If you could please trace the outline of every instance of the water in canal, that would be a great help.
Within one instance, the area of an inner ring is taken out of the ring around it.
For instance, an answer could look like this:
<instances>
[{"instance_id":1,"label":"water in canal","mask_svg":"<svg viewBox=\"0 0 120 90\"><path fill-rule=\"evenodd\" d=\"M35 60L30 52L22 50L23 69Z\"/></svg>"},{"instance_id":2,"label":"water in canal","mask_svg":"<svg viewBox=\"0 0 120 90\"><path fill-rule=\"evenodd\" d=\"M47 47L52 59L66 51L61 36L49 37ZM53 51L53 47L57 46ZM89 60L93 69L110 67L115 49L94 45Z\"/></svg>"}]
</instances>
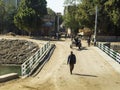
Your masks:
<instances>
[{"instance_id":1,"label":"water in canal","mask_svg":"<svg viewBox=\"0 0 120 90\"><path fill-rule=\"evenodd\" d=\"M18 75L21 75L21 67L19 66L6 66L0 65L0 75L2 75L12 73L18 73Z\"/></svg>"}]
</instances>

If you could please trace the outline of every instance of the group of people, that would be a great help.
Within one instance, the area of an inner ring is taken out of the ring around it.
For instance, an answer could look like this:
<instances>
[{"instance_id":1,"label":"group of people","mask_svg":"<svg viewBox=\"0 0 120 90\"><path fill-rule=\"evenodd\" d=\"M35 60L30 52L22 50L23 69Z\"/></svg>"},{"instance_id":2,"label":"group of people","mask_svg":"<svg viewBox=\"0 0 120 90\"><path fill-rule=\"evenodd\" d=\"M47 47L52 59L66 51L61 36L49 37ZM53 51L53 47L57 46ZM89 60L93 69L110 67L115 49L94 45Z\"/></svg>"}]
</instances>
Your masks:
<instances>
[{"instance_id":1,"label":"group of people","mask_svg":"<svg viewBox=\"0 0 120 90\"><path fill-rule=\"evenodd\" d=\"M80 46L81 48L82 44L80 38L76 37L74 39L76 43L76 46ZM90 35L87 39L88 46L89 48L91 43L91 39Z\"/></svg>"},{"instance_id":2,"label":"group of people","mask_svg":"<svg viewBox=\"0 0 120 90\"><path fill-rule=\"evenodd\" d=\"M81 47L81 42L80 38L76 37L74 39L76 43L76 46L80 45Z\"/></svg>"},{"instance_id":3,"label":"group of people","mask_svg":"<svg viewBox=\"0 0 120 90\"><path fill-rule=\"evenodd\" d=\"M69 64L70 69L70 73L71 75L74 68L74 64L76 64L76 57L74 53L73 55L73 51L71 51L69 56L68 57L67 64ZM88 46L89 47L91 42L91 38L89 36L87 40ZM81 40L78 40L78 38L74 38L76 43L76 47L78 43L81 43Z\"/></svg>"}]
</instances>

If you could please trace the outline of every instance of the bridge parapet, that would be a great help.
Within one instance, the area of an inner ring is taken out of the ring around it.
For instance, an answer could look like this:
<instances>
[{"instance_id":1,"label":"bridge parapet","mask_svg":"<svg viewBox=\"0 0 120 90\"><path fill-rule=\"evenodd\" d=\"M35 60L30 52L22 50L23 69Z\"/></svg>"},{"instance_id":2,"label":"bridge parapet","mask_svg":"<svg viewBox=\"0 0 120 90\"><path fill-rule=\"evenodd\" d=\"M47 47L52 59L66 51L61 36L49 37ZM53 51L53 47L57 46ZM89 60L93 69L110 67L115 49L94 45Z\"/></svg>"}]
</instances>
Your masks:
<instances>
[{"instance_id":1,"label":"bridge parapet","mask_svg":"<svg viewBox=\"0 0 120 90\"><path fill-rule=\"evenodd\" d=\"M120 53L117 52L112 49L111 49L107 46L103 44L105 43L97 42L97 47L98 47L107 54L120 64Z\"/></svg>"},{"instance_id":2,"label":"bridge parapet","mask_svg":"<svg viewBox=\"0 0 120 90\"><path fill-rule=\"evenodd\" d=\"M42 62L50 50L52 46L50 43L51 42L48 42L41 48L32 56L21 65L21 75L23 76L27 76L31 75L36 68L40 63L41 62Z\"/></svg>"}]
</instances>

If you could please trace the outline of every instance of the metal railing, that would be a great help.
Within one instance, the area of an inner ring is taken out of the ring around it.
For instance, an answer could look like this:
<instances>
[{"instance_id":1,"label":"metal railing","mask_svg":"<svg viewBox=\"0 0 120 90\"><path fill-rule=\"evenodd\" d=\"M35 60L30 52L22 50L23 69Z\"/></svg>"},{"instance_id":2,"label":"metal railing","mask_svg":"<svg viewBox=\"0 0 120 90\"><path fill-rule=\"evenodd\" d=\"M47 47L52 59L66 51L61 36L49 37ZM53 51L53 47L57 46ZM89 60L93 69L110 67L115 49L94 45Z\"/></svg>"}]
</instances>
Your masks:
<instances>
[{"instance_id":1,"label":"metal railing","mask_svg":"<svg viewBox=\"0 0 120 90\"><path fill-rule=\"evenodd\" d=\"M24 76L29 76L35 69L39 64L39 63L43 61L45 57L51 48L51 45L49 41L48 43L47 43L41 48L32 56L21 65L21 75Z\"/></svg>"},{"instance_id":2,"label":"metal railing","mask_svg":"<svg viewBox=\"0 0 120 90\"><path fill-rule=\"evenodd\" d=\"M103 44L104 43L97 42L97 46L107 54L120 64L120 54L112 49L111 49Z\"/></svg>"}]
</instances>

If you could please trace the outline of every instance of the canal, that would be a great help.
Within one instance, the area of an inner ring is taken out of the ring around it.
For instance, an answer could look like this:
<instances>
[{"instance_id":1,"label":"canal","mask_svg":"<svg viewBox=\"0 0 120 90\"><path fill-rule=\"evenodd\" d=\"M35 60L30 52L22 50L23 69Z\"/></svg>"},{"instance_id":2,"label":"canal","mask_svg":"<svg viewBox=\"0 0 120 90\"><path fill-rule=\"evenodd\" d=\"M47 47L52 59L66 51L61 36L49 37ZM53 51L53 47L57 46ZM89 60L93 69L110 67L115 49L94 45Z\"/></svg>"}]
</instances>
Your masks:
<instances>
[{"instance_id":1,"label":"canal","mask_svg":"<svg viewBox=\"0 0 120 90\"><path fill-rule=\"evenodd\" d=\"M3 75L11 73L18 73L19 77L21 74L21 67L19 66L12 66L4 65L0 65L0 75Z\"/></svg>"}]
</instances>

